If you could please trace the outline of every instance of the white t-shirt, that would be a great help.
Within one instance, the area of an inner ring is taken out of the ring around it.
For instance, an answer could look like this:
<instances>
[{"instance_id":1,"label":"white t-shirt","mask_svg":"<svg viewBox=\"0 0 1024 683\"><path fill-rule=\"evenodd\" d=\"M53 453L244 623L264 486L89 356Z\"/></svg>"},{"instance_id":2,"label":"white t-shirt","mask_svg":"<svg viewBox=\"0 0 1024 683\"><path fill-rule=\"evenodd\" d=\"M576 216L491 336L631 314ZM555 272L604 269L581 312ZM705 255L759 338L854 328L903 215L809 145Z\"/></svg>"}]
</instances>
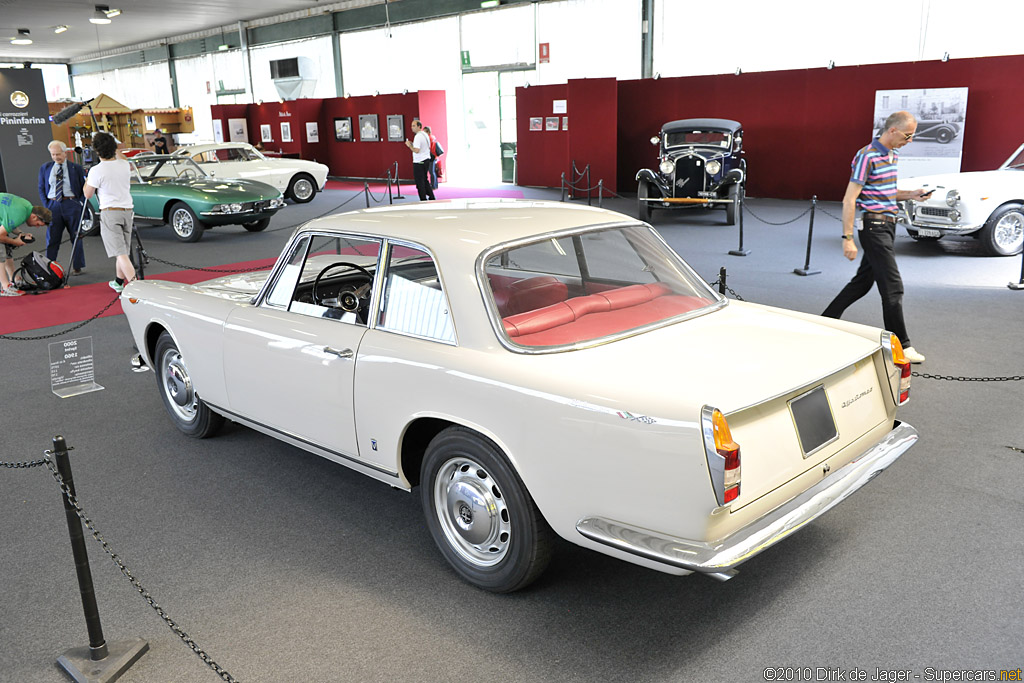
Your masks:
<instances>
[{"instance_id":1,"label":"white t-shirt","mask_svg":"<svg viewBox=\"0 0 1024 683\"><path fill-rule=\"evenodd\" d=\"M129 161L115 159L102 161L90 169L86 181L89 186L96 187L100 210L111 208L120 208L133 209L133 201L130 190L131 171Z\"/></svg>"},{"instance_id":2,"label":"white t-shirt","mask_svg":"<svg viewBox=\"0 0 1024 683\"><path fill-rule=\"evenodd\" d=\"M420 152L413 152L413 163L419 163L430 159L430 141L429 137L425 131L421 129L416 135L413 142L413 147L418 148Z\"/></svg>"}]
</instances>

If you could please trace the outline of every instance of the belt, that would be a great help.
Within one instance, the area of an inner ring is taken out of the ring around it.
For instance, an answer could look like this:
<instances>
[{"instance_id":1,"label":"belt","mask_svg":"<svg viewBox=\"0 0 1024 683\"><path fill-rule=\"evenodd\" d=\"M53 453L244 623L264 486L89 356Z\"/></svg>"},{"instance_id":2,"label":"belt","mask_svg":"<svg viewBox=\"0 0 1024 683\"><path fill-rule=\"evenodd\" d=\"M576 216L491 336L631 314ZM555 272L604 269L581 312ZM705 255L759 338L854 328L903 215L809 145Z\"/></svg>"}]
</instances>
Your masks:
<instances>
[{"instance_id":1,"label":"belt","mask_svg":"<svg viewBox=\"0 0 1024 683\"><path fill-rule=\"evenodd\" d=\"M102 211L100 212L109 210L124 211L133 211L133 208L115 207L106 207L100 210Z\"/></svg>"},{"instance_id":2,"label":"belt","mask_svg":"<svg viewBox=\"0 0 1024 683\"><path fill-rule=\"evenodd\" d=\"M873 219L878 220L889 223L896 223L896 215L891 213L864 212L864 217Z\"/></svg>"},{"instance_id":3,"label":"belt","mask_svg":"<svg viewBox=\"0 0 1024 683\"><path fill-rule=\"evenodd\" d=\"M70 200L75 201L79 198L72 196L65 196L61 198L61 201Z\"/></svg>"}]
</instances>

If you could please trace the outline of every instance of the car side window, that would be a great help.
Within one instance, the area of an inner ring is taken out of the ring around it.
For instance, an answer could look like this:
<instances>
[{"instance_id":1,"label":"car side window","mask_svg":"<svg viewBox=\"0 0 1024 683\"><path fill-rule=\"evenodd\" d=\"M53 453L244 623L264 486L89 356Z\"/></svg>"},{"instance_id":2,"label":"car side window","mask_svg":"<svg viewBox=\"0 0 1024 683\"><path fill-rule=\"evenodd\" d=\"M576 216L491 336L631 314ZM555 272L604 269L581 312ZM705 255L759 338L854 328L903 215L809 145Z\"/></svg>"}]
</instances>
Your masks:
<instances>
[{"instance_id":1,"label":"car side window","mask_svg":"<svg viewBox=\"0 0 1024 683\"><path fill-rule=\"evenodd\" d=\"M216 163L218 160L215 151L208 151L193 155L192 158L196 163Z\"/></svg>"},{"instance_id":2,"label":"car side window","mask_svg":"<svg viewBox=\"0 0 1024 683\"><path fill-rule=\"evenodd\" d=\"M358 237L346 237L334 235L311 235L298 240L267 297L267 305L286 308L291 312L316 317L336 319L342 322L363 325L367 324L380 247L380 241Z\"/></svg>"},{"instance_id":3,"label":"car side window","mask_svg":"<svg viewBox=\"0 0 1024 683\"><path fill-rule=\"evenodd\" d=\"M394 244L389 254L383 298L378 324L379 328L391 331L439 341L452 343L456 341L449 307L433 257L421 248Z\"/></svg>"}]
</instances>

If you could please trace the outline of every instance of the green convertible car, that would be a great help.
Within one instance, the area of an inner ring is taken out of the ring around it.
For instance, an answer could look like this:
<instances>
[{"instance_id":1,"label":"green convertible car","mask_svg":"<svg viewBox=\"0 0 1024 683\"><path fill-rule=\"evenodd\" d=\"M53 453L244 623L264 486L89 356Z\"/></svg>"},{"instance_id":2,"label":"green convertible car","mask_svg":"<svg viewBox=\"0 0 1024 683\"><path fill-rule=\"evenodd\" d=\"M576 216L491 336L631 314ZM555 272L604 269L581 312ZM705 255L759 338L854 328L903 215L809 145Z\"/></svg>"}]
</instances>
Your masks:
<instances>
[{"instance_id":1,"label":"green convertible car","mask_svg":"<svg viewBox=\"0 0 1024 683\"><path fill-rule=\"evenodd\" d=\"M228 180L211 177L198 165L188 157L150 154L137 156L129 159L132 169L131 191L136 219L150 220L169 224L180 241L193 242L200 239L205 228L223 225L241 225L247 230L254 232L265 230L272 216L285 205L281 192L269 184L247 180ZM91 216L85 216L86 235L99 233L99 212L95 195L90 201Z\"/></svg>"}]
</instances>

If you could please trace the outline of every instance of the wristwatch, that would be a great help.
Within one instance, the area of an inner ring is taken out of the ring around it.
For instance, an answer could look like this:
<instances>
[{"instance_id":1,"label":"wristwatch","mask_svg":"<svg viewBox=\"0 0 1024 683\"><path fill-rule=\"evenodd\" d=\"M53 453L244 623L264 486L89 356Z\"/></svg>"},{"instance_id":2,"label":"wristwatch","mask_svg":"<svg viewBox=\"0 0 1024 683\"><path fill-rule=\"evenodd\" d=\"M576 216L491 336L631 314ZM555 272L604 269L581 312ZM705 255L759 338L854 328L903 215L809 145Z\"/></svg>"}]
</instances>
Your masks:
<instances>
[{"instance_id":1,"label":"wristwatch","mask_svg":"<svg viewBox=\"0 0 1024 683\"><path fill-rule=\"evenodd\" d=\"M841 236L843 240L853 240L855 237L851 234L847 235L848 234L844 234Z\"/></svg>"}]
</instances>

